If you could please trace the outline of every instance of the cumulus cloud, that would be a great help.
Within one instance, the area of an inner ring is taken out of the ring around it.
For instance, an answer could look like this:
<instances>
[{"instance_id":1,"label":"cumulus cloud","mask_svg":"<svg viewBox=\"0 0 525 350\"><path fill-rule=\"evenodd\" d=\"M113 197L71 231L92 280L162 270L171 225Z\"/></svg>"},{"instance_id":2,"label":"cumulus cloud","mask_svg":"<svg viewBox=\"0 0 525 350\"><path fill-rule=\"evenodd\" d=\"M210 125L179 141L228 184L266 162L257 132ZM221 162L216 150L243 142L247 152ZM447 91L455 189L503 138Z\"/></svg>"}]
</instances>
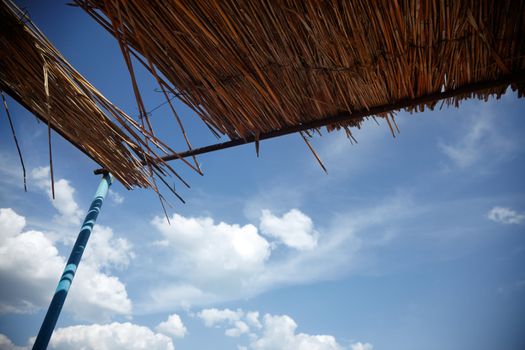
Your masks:
<instances>
[{"instance_id":1,"label":"cumulus cloud","mask_svg":"<svg viewBox=\"0 0 525 350\"><path fill-rule=\"evenodd\" d=\"M492 220L492 221L504 224L521 224L525 219L525 214L517 212L509 208L496 206L489 211L487 215L488 219Z\"/></svg>"},{"instance_id":2,"label":"cumulus cloud","mask_svg":"<svg viewBox=\"0 0 525 350\"><path fill-rule=\"evenodd\" d=\"M297 209L292 209L279 218L267 210L261 213L261 231L267 232L264 237L253 224L242 225L219 222L210 217L185 217L175 213L170 219L171 225L161 216L155 217L151 222L162 238L151 246L156 250L154 257L155 267L160 266L162 273L171 277L153 285L139 304L139 309L146 312L157 311L170 307L186 307L221 302L256 295L269 289L288 284L301 283L333 277L334 273L341 273L345 271L358 246L351 227L346 222L338 224L321 235L315 230L312 219ZM281 246L277 253L276 244L282 242Z\"/></svg>"},{"instance_id":3,"label":"cumulus cloud","mask_svg":"<svg viewBox=\"0 0 525 350\"><path fill-rule=\"evenodd\" d=\"M0 208L0 243L2 243L6 238L14 236L20 233L25 226L26 226L26 222L25 218L17 214L10 208Z\"/></svg>"},{"instance_id":4,"label":"cumulus cloud","mask_svg":"<svg viewBox=\"0 0 525 350\"><path fill-rule=\"evenodd\" d=\"M301 284L337 278L359 267L359 251L368 244L386 244L396 237L399 222L417 214L423 209L416 207L408 195L402 194L384 198L379 205L356 208L351 214L344 212L333 215L323 227L317 226L311 218L297 210L284 211L296 219L309 234L316 238L315 248L300 250L281 243L277 248L273 236L260 234L254 225L242 225L227 223L218 223L210 217L193 218L174 214L169 225L162 216L154 218L152 224L160 234L160 241L153 245L152 268L169 277L158 281L152 278L151 287L136 304L136 308L142 312L156 312L169 308L205 305L251 297L269 290L284 286ZM272 219L285 220L290 216L277 217L267 210L266 215ZM234 243L242 237L244 244Z\"/></svg>"},{"instance_id":5,"label":"cumulus cloud","mask_svg":"<svg viewBox=\"0 0 525 350\"><path fill-rule=\"evenodd\" d=\"M99 225L95 225L91 234L89 244L83 256L83 264L85 263L102 268L114 268L121 269L126 268L134 257L131 243L127 240L123 238L115 238L113 230L109 227Z\"/></svg>"},{"instance_id":6,"label":"cumulus cloud","mask_svg":"<svg viewBox=\"0 0 525 350\"><path fill-rule=\"evenodd\" d=\"M260 227L262 233L278 239L286 245L299 250L312 250L317 244L317 233L314 229L312 219L297 209L292 209L281 217L274 216L269 210L263 210L260 220Z\"/></svg>"},{"instance_id":7,"label":"cumulus cloud","mask_svg":"<svg viewBox=\"0 0 525 350\"><path fill-rule=\"evenodd\" d=\"M183 323L179 315L175 314L171 314L166 321L161 322L156 328L156 331L163 334L180 338L183 338L187 333L187 329Z\"/></svg>"},{"instance_id":8,"label":"cumulus cloud","mask_svg":"<svg viewBox=\"0 0 525 350\"><path fill-rule=\"evenodd\" d=\"M226 322L230 324L234 323L236 321L240 320L243 315L244 314L242 310L238 310L234 311L229 309L225 309L221 310L214 308L209 309L204 309L196 315L204 321L206 327L212 327Z\"/></svg>"},{"instance_id":9,"label":"cumulus cloud","mask_svg":"<svg viewBox=\"0 0 525 350\"><path fill-rule=\"evenodd\" d=\"M296 333L297 325L293 319L286 315L275 315L266 314L264 317L264 326L262 334L250 344L251 348L257 350L341 350L342 348L333 336L329 335L311 335L303 333Z\"/></svg>"},{"instance_id":10,"label":"cumulus cloud","mask_svg":"<svg viewBox=\"0 0 525 350\"><path fill-rule=\"evenodd\" d=\"M241 225L222 222L218 223L211 217L196 218L173 215L170 226L161 216L154 218L152 224L159 233L160 241L151 246L154 250L150 267L167 277L160 281L151 279L151 288L144 293L135 308L141 312L156 312L170 308L183 308L207 305L254 296L279 287L334 279L347 274L359 267L360 250L375 245L384 245L396 238L400 222L416 215L427 209L415 205L410 196L403 193L383 198L380 205L362 206L349 212L334 213L323 226L314 225L313 219L296 209L285 211L285 215L277 216L266 210L267 219L259 221L293 221L312 237L315 237L315 247L311 249L298 249L285 244L275 244L281 240L269 235L264 235L253 225Z\"/></svg>"},{"instance_id":11,"label":"cumulus cloud","mask_svg":"<svg viewBox=\"0 0 525 350\"><path fill-rule=\"evenodd\" d=\"M239 337L244 334L249 334L250 343L245 345L240 343L238 349L268 350L343 350L342 346L336 341L335 337L328 335L312 335L304 333L297 333L297 324L290 316L265 314L262 323L259 320L259 314L257 311L245 312L240 309L234 311L227 309L220 310L216 309L204 309L196 315L202 319L207 327L221 327L226 328L225 336L235 337ZM371 344L356 343L352 350L372 350ZM255 328L250 329L249 323Z\"/></svg>"},{"instance_id":12,"label":"cumulus cloud","mask_svg":"<svg viewBox=\"0 0 525 350\"><path fill-rule=\"evenodd\" d=\"M54 243L45 233L32 230L25 231L25 218L10 209L0 209L0 227L10 227L8 231L4 231L0 243L0 279L6 288L0 288L0 313L32 313L48 305L60 276L65 265L66 259L60 255ZM113 314L130 315L132 306L127 294L125 287L117 277L105 273L100 269L125 264L125 256L130 257L130 244L112 238L112 232L107 228L102 228L102 233L99 238L94 238L95 244L86 248L86 254L87 258L79 268L75 277L75 282L65 303L65 310L74 314L77 318L89 320L108 320ZM107 253L108 249L118 250L111 254Z\"/></svg>"},{"instance_id":13,"label":"cumulus cloud","mask_svg":"<svg viewBox=\"0 0 525 350\"><path fill-rule=\"evenodd\" d=\"M248 333L250 329L248 325L245 322L241 321L235 321L234 326L235 327L230 328L225 331L225 335L231 337L238 337L243 334Z\"/></svg>"},{"instance_id":14,"label":"cumulus cloud","mask_svg":"<svg viewBox=\"0 0 525 350\"><path fill-rule=\"evenodd\" d=\"M365 343L357 342L358 343L351 344L351 350L373 350L373 345L369 343Z\"/></svg>"},{"instance_id":15,"label":"cumulus cloud","mask_svg":"<svg viewBox=\"0 0 525 350\"><path fill-rule=\"evenodd\" d=\"M216 327L225 326L230 327L225 330L225 335L231 337L238 337L243 334L248 333L250 329L247 323L241 320L246 315L243 311L239 309L235 311L228 309L224 309L222 310L214 308L204 309L201 312L197 313L197 317L203 320L206 327ZM253 318L253 315L250 317Z\"/></svg>"},{"instance_id":16,"label":"cumulus cloud","mask_svg":"<svg viewBox=\"0 0 525 350\"><path fill-rule=\"evenodd\" d=\"M83 212L74 199L75 190L66 179L59 179L54 183L55 197L54 201L52 198L50 175L50 171L49 167L41 167L32 169L31 176L38 188L45 191L51 200L52 205L55 207L59 214L59 215L56 219L67 223L76 225L80 224L83 216Z\"/></svg>"},{"instance_id":17,"label":"cumulus cloud","mask_svg":"<svg viewBox=\"0 0 525 350\"><path fill-rule=\"evenodd\" d=\"M0 333L0 349L5 350L27 350L30 348L29 346L25 347L16 346L6 335Z\"/></svg>"},{"instance_id":18,"label":"cumulus cloud","mask_svg":"<svg viewBox=\"0 0 525 350\"><path fill-rule=\"evenodd\" d=\"M171 225L162 217L155 217L152 223L162 236L162 240L155 245L161 254L157 254L156 259L162 262L161 266L166 268L161 272L172 276L173 284L156 286L149 294L151 299L147 302L145 307L151 310L157 308L188 306L198 303L208 303L218 301L228 296L243 292L243 284L255 274L262 271L271 252L269 242L259 234L257 228L250 224L243 226L221 222L217 223L210 217L193 218L174 214L170 219Z\"/></svg>"},{"instance_id":19,"label":"cumulus cloud","mask_svg":"<svg viewBox=\"0 0 525 350\"><path fill-rule=\"evenodd\" d=\"M131 316L132 311L132 302L128 297L126 287L118 277L109 275L101 272L95 267L87 264L79 267L74 283L64 307L66 311L71 312L78 319L102 322L110 320L115 315Z\"/></svg>"},{"instance_id":20,"label":"cumulus cloud","mask_svg":"<svg viewBox=\"0 0 525 350\"><path fill-rule=\"evenodd\" d=\"M155 333L147 327L141 326L127 322L123 323L114 322L110 324L99 324L74 326L57 329L52 336L49 348L56 350L76 349L95 350L143 349L154 350L173 350L174 346L171 338L163 334Z\"/></svg>"},{"instance_id":21,"label":"cumulus cloud","mask_svg":"<svg viewBox=\"0 0 525 350\"><path fill-rule=\"evenodd\" d=\"M115 322L108 324L79 325L56 329L53 334L49 344L48 349L53 350L67 350L72 349L95 350L146 350L174 350L173 340L164 334L156 333L146 327L130 323L119 323ZM0 333L0 349L5 350L29 350L34 342L34 337L30 339L27 346L17 346L6 336Z\"/></svg>"},{"instance_id":22,"label":"cumulus cloud","mask_svg":"<svg viewBox=\"0 0 525 350\"><path fill-rule=\"evenodd\" d=\"M259 320L259 312L257 311L253 311L251 312L247 312L246 315L246 319L249 324L257 328L262 328L262 325Z\"/></svg>"},{"instance_id":23,"label":"cumulus cloud","mask_svg":"<svg viewBox=\"0 0 525 350\"><path fill-rule=\"evenodd\" d=\"M4 287L0 288L0 313L28 313L33 312L47 303L52 295L57 280L64 266L64 259L58 255L58 251L51 241L41 232L35 231L22 232L25 227L25 218L19 215L9 208L2 208L0 212L0 227L9 229L2 232L2 239L0 243L0 279Z\"/></svg>"},{"instance_id":24,"label":"cumulus cloud","mask_svg":"<svg viewBox=\"0 0 525 350\"><path fill-rule=\"evenodd\" d=\"M152 222L164 237L170 247L176 250L183 260L191 264L198 274L210 278L222 278L225 274L250 272L261 267L270 254L268 242L258 234L256 227L250 224L243 226L235 224L231 225L223 222L216 224L211 217L195 218L187 218L175 213L170 220L171 226L164 217L155 217Z\"/></svg>"}]
</instances>

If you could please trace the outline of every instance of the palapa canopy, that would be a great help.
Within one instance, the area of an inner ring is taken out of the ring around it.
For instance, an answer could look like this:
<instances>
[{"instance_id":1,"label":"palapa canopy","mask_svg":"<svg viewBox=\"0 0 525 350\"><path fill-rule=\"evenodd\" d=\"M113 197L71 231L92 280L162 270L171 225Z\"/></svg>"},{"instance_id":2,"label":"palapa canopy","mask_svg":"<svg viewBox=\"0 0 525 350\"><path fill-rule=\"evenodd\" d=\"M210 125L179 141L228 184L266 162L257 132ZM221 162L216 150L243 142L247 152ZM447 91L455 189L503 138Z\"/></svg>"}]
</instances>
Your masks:
<instances>
[{"instance_id":1,"label":"palapa canopy","mask_svg":"<svg viewBox=\"0 0 525 350\"><path fill-rule=\"evenodd\" d=\"M168 149L152 136L153 130L140 95L140 84L135 79L132 62L137 59L151 72L168 100L174 94L191 107L212 131L240 143L322 126L329 130L345 128L348 134L368 116L385 118L392 131L396 128L393 118L395 110L421 111L435 106L443 97L445 103L456 105L465 98L487 99L491 95L500 96L510 86L522 97L525 91L525 0L383 0L309 1L291 0L242 1L110 0L76 0L75 4L83 9L116 38L130 72L141 116L140 121L133 122L105 100L100 111L100 95L79 85L74 78L75 93L62 95L50 89L51 99L65 108L76 108L75 121L61 122L55 114L47 112L42 67L46 62L34 47L34 37L23 47L2 43L2 50L33 52L34 60L19 58L18 66L30 66L37 76L27 81L32 90L20 91L18 97L64 134L106 168L121 178L144 173L134 168L146 163L159 173L166 165L157 158L173 159ZM85 137L81 122L91 124L94 118L105 120L101 133L113 135L111 140L95 149L93 137ZM16 91L11 85L25 73L18 69L13 78L2 73L0 81ZM70 81L73 75L69 69L65 78L53 73L54 80ZM63 66L65 61L60 59L47 64ZM29 103L35 88L39 99ZM131 155L149 155L139 162ZM144 181L130 181L130 185L146 185ZM186 138L189 151L182 155L195 154ZM147 149L154 142L164 148ZM139 136L131 138L130 129Z\"/></svg>"}]
</instances>

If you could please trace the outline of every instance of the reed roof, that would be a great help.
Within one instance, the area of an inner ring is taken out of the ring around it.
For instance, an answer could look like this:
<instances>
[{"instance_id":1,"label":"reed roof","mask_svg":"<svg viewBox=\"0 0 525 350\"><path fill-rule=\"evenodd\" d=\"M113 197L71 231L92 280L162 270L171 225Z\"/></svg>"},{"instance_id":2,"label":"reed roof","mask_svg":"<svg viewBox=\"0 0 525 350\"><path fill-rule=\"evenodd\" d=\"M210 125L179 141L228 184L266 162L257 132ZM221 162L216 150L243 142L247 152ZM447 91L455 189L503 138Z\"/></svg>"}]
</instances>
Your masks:
<instances>
[{"instance_id":1,"label":"reed roof","mask_svg":"<svg viewBox=\"0 0 525 350\"><path fill-rule=\"evenodd\" d=\"M136 55L157 78L162 88L180 94L180 98L195 110L201 119L215 130L233 139L249 137L343 113L347 114L460 87L472 83L497 80L502 77L525 72L525 2L520 0L345 0L341 1L301 0L222 1L110 0L76 0L78 4L118 39L125 55ZM498 86L491 89L452 98L446 102L455 104L466 97L486 99L490 94L501 95L508 86ZM328 129L360 125L361 118L328 125ZM407 110L421 110L434 107L436 100L411 106ZM524 85L514 85L522 96Z\"/></svg>"},{"instance_id":2,"label":"reed roof","mask_svg":"<svg viewBox=\"0 0 525 350\"><path fill-rule=\"evenodd\" d=\"M150 147L154 144L162 145L160 141L155 139L136 122L108 100L77 71L73 68L37 27L31 22L26 13L9 1L0 0L0 91L5 91L40 119L83 152L112 173L126 187L154 187L149 171L142 166L143 160L148 159L153 163L157 157Z\"/></svg>"},{"instance_id":3,"label":"reed roof","mask_svg":"<svg viewBox=\"0 0 525 350\"><path fill-rule=\"evenodd\" d=\"M132 61L139 60L154 76L170 105L190 150L187 154L193 154L183 126L170 101L174 93L191 108L214 133L226 135L235 143L324 126L329 130L344 128L351 137L350 128L360 126L363 119L369 116L385 118L392 131L394 110L421 111L435 106L441 97L446 104L458 105L465 98L487 99L491 95L500 96L510 86L522 97L525 91L525 0L347 0L343 1L299 0L222 1L130 0L78 0L74 1L117 39L130 73L141 119L135 120L113 105L72 67L33 24L7 0L0 0L0 87L22 103L31 111L117 177L127 186L156 187L154 175L177 174L160 157L176 153L156 137L140 94L140 84L135 78ZM197 161L187 164L199 171Z\"/></svg>"}]
</instances>

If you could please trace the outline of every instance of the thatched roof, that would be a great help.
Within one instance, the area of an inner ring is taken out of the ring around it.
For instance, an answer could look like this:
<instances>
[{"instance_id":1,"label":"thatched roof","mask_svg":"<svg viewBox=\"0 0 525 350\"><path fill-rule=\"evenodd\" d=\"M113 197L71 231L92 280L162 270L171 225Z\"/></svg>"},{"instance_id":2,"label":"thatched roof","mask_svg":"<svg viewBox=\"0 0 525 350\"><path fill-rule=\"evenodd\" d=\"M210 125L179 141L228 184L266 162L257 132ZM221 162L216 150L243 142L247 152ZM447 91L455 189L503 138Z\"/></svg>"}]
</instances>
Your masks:
<instances>
[{"instance_id":1,"label":"thatched roof","mask_svg":"<svg viewBox=\"0 0 525 350\"><path fill-rule=\"evenodd\" d=\"M249 137L343 113L347 114L460 87L467 84L496 80L525 72L525 2L513 0L448 1L444 0L381 0L308 1L300 0L276 1L206 1L76 0L81 6L118 39L125 55L137 55L154 75L158 76L161 87L181 94L181 99L194 109L202 120L219 132L233 139ZM447 101L452 104L466 97L486 98L490 94L500 95L508 86L499 86L466 96L458 96ZM361 119L352 119L328 127L358 126ZM436 100L407 108L416 111L435 106ZM518 93L523 94L523 84Z\"/></svg>"},{"instance_id":2,"label":"thatched roof","mask_svg":"<svg viewBox=\"0 0 525 350\"><path fill-rule=\"evenodd\" d=\"M151 144L162 144L141 128L139 124L110 102L79 73L75 70L29 19L26 14L10 2L1 0L0 8L0 89L6 92L62 136L114 175L127 187L155 187L150 178L150 172L142 164L144 159L149 159L150 163L157 162L157 156L150 149Z\"/></svg>"},{"instance_id":3,"label":"thatched roof","mask_svg":"<svg viewBox=\"0 0 525 350\"><path fill-rule=\"evenodd\" d=\"M20 101L57 131L115 175L128 186L155 186L152 173L165 174L171 169L157 157L174 152L153 136L153 130L140 95L140 84L135 78L132 62L137 59L151 72L168 99L174 94L191 107L214 133L228 135L233 145L312 128L345 128L350 135L350 127L359 126L366 116L383 117L394 132L393 111L400 109L416 111L434 107L442 97L447 105L472 97L484 99L491 95L499 96L510 86L523 96L525 89L525 0L419 0L273 1L79 0L74 1L117 39L130 72L141 118L136 122L109 102L77 72L66 61L35 27L3 0L0 6L3 35L0 40L0 87ZM189 149L184 155L200 153L192 150L181 123L176 115ZM43 69L49 78L49 95L45 94ZM214 146L205 150L221 149Z\"/></svg>"}]
</instances>

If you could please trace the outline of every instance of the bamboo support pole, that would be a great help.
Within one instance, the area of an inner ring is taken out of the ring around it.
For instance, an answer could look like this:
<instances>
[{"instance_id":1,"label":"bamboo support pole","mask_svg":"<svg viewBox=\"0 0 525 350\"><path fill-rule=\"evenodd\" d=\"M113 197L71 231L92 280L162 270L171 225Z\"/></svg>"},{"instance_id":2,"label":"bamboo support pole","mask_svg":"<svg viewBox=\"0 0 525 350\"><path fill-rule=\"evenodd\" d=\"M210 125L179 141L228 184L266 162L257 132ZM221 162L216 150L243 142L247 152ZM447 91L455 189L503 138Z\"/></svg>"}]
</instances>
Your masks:
<instances>
[{"instance_id":1,"label":"bamboo support pole","mask_svg":"<svg viewBox=\"0 0 525 350\"><path fill-rule=\"evenodd\" d=\"M33 350L45 350L47 347L58 319L79 264L103 203L113 179L109 173L105 173L102 178L88 212L86 216L65 268L38 334L33 346Z\"/></svg>"}]
</instances>

